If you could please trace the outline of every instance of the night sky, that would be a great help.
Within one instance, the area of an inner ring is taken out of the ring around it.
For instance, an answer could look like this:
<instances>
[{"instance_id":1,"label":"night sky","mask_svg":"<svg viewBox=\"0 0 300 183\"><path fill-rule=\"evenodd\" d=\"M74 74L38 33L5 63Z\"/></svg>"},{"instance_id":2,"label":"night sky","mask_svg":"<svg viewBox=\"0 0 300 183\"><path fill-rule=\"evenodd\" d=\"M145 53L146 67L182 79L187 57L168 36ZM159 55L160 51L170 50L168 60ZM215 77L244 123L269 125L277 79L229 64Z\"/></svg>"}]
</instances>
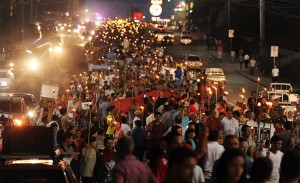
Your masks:
<instances>
[{"instance_id":1,"label":"night sky","mask_svg":"<svg viewBox=\"0 0 300 183\"><path fill-rule=\"evenodd\" d=\"M132 12L136 9L137 9L144 13L144 17L145 16L147 21L151 20L151 16L149 10L151 4L151 0L97 0L85 0L85 8L86 8L93 12L97 12L101 15L106 18L115 18L116 16L121 17L127 18L128 17L132 17ZM170 18L171 14L171 7L169 2L165 1L163 5L163 12L161 16L163 18Z\"/></svg>"}]
</instances>

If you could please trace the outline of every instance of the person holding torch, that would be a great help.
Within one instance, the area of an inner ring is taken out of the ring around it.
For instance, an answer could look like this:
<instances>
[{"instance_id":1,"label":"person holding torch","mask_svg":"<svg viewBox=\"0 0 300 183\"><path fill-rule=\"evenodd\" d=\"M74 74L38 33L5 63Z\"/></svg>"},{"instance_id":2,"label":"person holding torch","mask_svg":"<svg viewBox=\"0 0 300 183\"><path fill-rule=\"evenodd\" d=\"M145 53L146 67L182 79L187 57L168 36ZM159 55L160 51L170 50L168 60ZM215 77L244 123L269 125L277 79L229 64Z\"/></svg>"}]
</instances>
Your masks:
<instances>
[{"instance_id":1,"label":"person holding torch","mask_svg":"<svg viewBox=\"0 0 300 183\"><path fill-rule=\"evenodd\" d=\"M115 106L111 105L113 106L109 106L107 109L107 114L108 112L106 119L107 128L105 129L107 129L106 132L107 137L113 137L114 134L116 130L115 123L116 125L115 117L113 116L113 112L115 108Z\"/></svg>"}]
</instances>

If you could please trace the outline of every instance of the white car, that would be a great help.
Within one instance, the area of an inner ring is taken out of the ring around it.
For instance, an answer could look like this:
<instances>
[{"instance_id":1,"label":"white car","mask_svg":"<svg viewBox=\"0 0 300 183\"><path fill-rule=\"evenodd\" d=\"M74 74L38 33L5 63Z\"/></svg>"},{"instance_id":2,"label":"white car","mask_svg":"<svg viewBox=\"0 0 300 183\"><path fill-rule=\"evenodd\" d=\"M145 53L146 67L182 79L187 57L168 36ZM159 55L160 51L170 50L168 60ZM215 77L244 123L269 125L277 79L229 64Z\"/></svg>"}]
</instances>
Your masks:
<instances>
[{"instance_id":1,"label":"white car","mask_svg":"<svg viewBox=\"0 0 300 183\"><path fill-rule=\"evenodd\" d=\"M189 36L182 36L180 39L180 43L183 44L188 45L186 44L191 44L192 42L192 38Z\"/></svg>"},{"instance_id":2,"label":"white car","mask_svg":"<svg viewBox=\"0 0 300 183\"><path fill-rule=\"evenodd\" d=\"M9 69L0 69L0 89L9 89L13 86L14 82L14 76L13 72Z\"/></svg>"},{"instance_id":3,"label":"white car","mask_svg":"<svg viewBox=\"0 0 300 183\"><path fill-rule=\"evenodd\" d=\"M189 54L191 55L185 55L185 59L184 60L186 67L190 68L194 68L198 69L202 67L203 65L202 61L200 56L196 55L195 55Z\"/></svg>"},{"instance_id":4,"label":"white car","mask_svg":"<svg viewBox=\"0 0 300 183\"><path fill-rule=\"evenodd\" d=\"M207 82L211 84L219 84L224 85L226 82L226 78L224 72L222 68L206 68L204 72L204 73L206 77Z\"/></svg>"}]
</instances>

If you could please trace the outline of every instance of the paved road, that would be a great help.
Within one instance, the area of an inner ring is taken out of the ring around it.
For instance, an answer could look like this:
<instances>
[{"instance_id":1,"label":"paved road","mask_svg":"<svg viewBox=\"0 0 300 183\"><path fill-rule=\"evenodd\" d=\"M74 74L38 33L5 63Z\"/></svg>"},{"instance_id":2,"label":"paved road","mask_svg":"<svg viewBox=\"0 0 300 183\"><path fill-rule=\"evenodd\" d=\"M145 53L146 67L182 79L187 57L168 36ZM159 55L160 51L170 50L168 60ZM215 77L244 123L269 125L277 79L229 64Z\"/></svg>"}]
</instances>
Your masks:
<instances>
[{"instance_id":1,"label":"paved road","mask_svg":"<svg viewBox=\"0 0 300 183\"><path fill-rule=\"evenodd\" d=\"M233 104L234 104L238 101L242 102L242 97L240 96L242 93L242 88L244 88L246 92L246 97L245 101L250 95L250 92L257 89L257 84L253 81L252 81L245 77L240 74L228 64L223 64L210 54L206 51L206 49L201 43L196 41L191 45L184 45L176 44L173 46L167 47L167 52L174 56L175 61L180 61L180 60L184 54L193 54L200 55L204 63L204 68L213 67L223 68L224 71L227 79L227 84L226 82L225 90L229 92L229 94L228 101ZM260 90L264 89L260 86Z\"/></svg>"},{"instance_id":2,"label":"paved road","mask_svg":"<svg viewBox=\"0 0 300 183\"><path fill-rule=\"evenodd\" d=\"M16 78L16 85L15 92L33 93L36 97L38 99L41 90L41 86L43 82L57 83L58 84L61 82L62 78L69 74L73 75L87 69L86 65L80 62L84 59L83 47L83 43L80 39L73 36L66 35L62 35L65 43L64 48L64 55L55 66L49 66L49 74L45 75L41 75L38 77L28 77L28 76ZM257 89L257 84L254 82L244 77L228 66L223 64L216 60L213 56L208 53L202 45L198 42L194 42L192 45L184 46L177 44L173 46L167 47L167 51L173 56L175 60L179 60L185 54L195 54L200 55L205 64L204 67L219 67L223 68L227 78L227 82L225 90L229 92L229 97L228 99L230 103L236 103L236 101L242 101L242 98L240 96L243 87L246 91L246 97L249 96L251 91ZM178 42L178 37L176 41Z\"/></svg>"},{"instance_id":3,"label":"paved road","mask_svg":"<svg viewBox=\"0 0 300 183\"><path fill-rule=\"evenodd\" d=\"M47 69L48 73L42 73L38 75L33 75L33 76L22 74L16 71L15 82L15 87L14 92L29 93L33 93L38 101L39 99L42 83L58 84L59 85L64 77L75 74L87 69L86 64L82 63L84 59L84 51L83 47L84 43L80 39L73 36L60 34L64 41L63 52L61 56L56 61L56 63L47 65Z\"/></svg>"}]
</instances>

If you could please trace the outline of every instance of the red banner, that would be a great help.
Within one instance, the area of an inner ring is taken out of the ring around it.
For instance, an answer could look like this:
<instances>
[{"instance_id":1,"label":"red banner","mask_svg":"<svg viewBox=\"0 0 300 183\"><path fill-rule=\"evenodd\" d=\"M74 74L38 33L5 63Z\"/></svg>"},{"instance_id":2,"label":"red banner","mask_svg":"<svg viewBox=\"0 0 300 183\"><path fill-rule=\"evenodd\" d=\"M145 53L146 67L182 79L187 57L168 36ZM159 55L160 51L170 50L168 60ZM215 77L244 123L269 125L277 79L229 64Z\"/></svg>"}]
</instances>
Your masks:
<instances>
[{"instance_id":1,"label":"red banner","mask_svg":"<svg viewBox=\"0 0 300 183\"><path fill-rule=\"evenodd\" d=\"M133 100L135 100L135 107L138 108L143 105L143 102L144 94L142 94L135 96L136 97L120 99L116 101L110 102L117 108L115 109L120 110L120 113L126 113L129 111L132 99ZM154 91L153 91L146 93L147 97L153 97L157 99L159 97L160 93L160 91L156 90ZM167 98L172 97L179 99L181 99L181 96L175 95L173 93L164 91L166 92L163 92L165 97Z\"/></svg>"}]
</instances>

